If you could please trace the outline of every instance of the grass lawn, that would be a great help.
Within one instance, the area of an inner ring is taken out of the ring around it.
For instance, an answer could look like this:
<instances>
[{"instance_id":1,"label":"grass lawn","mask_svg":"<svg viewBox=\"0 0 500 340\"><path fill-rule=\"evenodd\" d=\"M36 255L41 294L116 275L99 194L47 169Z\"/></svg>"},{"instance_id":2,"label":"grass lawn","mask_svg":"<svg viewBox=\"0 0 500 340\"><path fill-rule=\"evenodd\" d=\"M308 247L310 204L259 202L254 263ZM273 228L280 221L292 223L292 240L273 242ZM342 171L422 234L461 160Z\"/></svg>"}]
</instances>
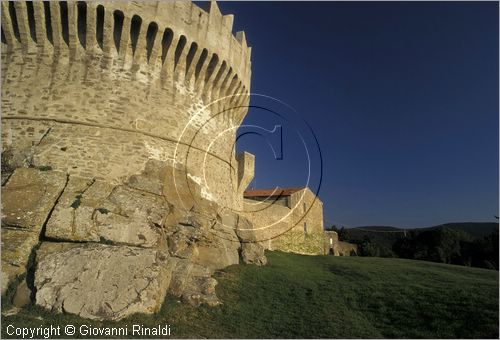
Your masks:
<instances>
[{"instance_id":1,"label":"grass lawn","mask_svg":"<svg viewBox=\"0 0 500 340\"><path fill-rule=\"evenodd\" d=\"M498 310L498 272L489 270L400 259L349 257L305 256L275 252L267 252L269 264L264 267L245 265L233 266L217 274L218 282L217 291L224 304L216 308L205 307L195 308L179 302L174 298L168 296L160 312L153 316L137 315L118 322L100 322L83 319L68 315L53 315L35 306L29 306L16 315L2 318L2 338L8 337L4 329L10 324L21 327L36 327L42 325L67 325L119 326L137 324L152 326L166 323L171 325L172 337L249 338L489 338L498 338L499 315ZM4 304L4 310L10 307Z\"/></svg>"}]
</instances>

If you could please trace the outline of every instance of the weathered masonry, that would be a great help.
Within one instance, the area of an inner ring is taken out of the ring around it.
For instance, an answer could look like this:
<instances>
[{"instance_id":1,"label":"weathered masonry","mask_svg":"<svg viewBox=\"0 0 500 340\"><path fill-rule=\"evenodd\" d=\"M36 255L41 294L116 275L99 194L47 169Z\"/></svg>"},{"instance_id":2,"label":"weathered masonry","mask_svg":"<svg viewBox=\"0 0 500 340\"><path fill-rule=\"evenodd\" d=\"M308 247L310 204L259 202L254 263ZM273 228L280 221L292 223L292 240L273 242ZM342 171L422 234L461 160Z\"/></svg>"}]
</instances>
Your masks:
<instances>
[{"instance_id":1,"label":"weathered masonry","mask_svg":"<svg viewBox=\"0 0 500 340\"><path fill-rule=\"evenodd\" d=\"M357 254L357 246L347 242L339 241L336 231L325 231L323 221L323 202L307 187L296 187L294 188L257 189L249 189L244 192L244 206L245 210L242 214L252 223L255 229L254 234L258 237L265 249L283 251L311 255L325 255L348 256Z\"/></svg>"},{"instance_id":2,"label":"weathered masonry","mask_svg":"<svg viewBox=\"0 0 500 340\"><path fill-rule=\"evenodd\" d=\"M243 214L252 222L256 229L256 235L261 239L265 249L286 251L304 254L319 255L325 253L324 244L323 203L308 187L299 187L295 188L257 189L244 191L244 204L245 210Z\"/></svg>"}]
</instances>

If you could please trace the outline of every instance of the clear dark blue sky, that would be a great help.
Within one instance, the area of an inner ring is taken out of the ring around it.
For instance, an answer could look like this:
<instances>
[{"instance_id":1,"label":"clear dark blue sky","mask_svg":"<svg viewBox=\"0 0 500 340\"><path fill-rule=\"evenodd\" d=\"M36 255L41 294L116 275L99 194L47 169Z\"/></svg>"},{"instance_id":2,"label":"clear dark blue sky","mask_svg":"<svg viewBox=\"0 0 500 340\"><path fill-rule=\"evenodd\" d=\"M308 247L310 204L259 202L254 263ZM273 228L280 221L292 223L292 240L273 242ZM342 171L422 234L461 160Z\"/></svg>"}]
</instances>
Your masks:
<instances>
[{"instance_id":1,"label":"clear dark blue sky","mask_svg":"<svg viewBox=\"0 0 500 340\"><path fill-rule=\"evenodd\" d=\"M323 176L319 195L324 203L325 222L351 226L369 225L426 226L455 221L495 221L493 215L498 215L499 135L498 3L448 2L219 2L222 14L235 14L234 30L244 30L252 50L252 92L275 97L294 107L312 128L321 148L323 163ZM252 185L258 187L295 186L304 185L306 173L304 152L294 133L297 123L288 126L267 111L251 108L245 122L272 130L275 124L283 124L283 160L275 160L264 138L247 135L240 139L238 148L256 154L256 178ZM275 106L259 98L253 98L251 104ZM291 111L282 107L283 116ZM318 157L311 160L318 165Z\"/></svg>"}]
</instances>

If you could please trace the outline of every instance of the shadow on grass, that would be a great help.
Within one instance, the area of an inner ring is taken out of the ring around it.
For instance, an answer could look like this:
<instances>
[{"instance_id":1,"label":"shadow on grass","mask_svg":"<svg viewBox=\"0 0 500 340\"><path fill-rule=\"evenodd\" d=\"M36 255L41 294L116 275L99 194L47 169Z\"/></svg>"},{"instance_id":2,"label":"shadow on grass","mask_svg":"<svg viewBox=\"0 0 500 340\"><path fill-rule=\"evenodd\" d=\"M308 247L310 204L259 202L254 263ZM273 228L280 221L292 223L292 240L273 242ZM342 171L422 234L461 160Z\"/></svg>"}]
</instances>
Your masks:
<instances>
[{"instance_id":1,"label":"shadow on grass","mask_svg":"<svg viewBox=\"0 0 500 340\"><path fill-rule=\"evenodd\" d=\"M203 306L196 308L180 302L176 297L167 296L160 311L154 315L134 315L117 322L88 320L66 314L54 314L33 305L24 308L16 315L2 317L2 338L10 337L6 332L7 325L19 327L34 327L71 324L75 326L88 325L95 327L129 327L129 337L141 337L131 335L131 326L137 324L152 327L169 324L174 338L384 338L498 338L498 272L494 271L397 259L306 256L276 252L268 252L269 265L262 267L247 265L232 266L215 274L218 281L217 293L223 302L221 306L211 307ZM6 302L2 307L3 312L11 306Z\"/></svg>"}]
</instances>

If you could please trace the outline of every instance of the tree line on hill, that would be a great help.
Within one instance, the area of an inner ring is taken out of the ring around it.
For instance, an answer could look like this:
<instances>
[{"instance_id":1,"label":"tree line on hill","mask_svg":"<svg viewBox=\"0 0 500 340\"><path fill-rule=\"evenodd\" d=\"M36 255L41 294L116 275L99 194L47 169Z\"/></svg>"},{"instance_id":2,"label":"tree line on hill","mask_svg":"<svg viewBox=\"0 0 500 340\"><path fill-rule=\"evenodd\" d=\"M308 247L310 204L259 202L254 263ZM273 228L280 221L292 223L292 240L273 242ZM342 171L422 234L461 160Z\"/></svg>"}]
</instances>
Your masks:
<instances>
[{"instance_id":1,"label":"tree line on hill","mask_svg":"<svg viewBox=\"0 0 500 340\"><path fill-rule=\"evenodd\" d=\"M364 230L360 228L339 228L332 226L329 230L337 231L339 240L357 244L359 256L394 257L468 266L499 270L499 236L498 226L489 233L480 237L474 237L466 231L444 225L432 228L404 230L392 228L394 230Z\"/></svg>"}]
</instances>

